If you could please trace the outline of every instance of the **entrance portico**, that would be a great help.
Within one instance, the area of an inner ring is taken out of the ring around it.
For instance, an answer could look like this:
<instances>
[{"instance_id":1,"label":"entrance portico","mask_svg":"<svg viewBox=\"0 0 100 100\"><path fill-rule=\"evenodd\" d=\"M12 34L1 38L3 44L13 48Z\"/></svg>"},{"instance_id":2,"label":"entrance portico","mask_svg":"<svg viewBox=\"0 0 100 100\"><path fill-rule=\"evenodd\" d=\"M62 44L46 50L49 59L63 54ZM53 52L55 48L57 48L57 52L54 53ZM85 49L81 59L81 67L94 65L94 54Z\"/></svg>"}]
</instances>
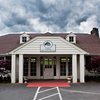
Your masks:
<instances>
[{"instance_id":1,"label":"entrance portico","mask_svg":"<svg viewBox=\"0 0 100 100\"><path fill-rule=\"evenodd\" d=\"M68 76L72 76L72 81L73 83L77 83L77 79L78 80L82 83L84 83L84 69L85 71L84 66L85 64L84 59L84 55L78 55L72 54L74 55L50 55L52 56L46 55L12 55L12 73L11 82L14 83L16 82L16 78L18 78L19 83L23 83L23 79L25 78L30 79L67 79ZM15 63L18 62L19 62L19 68L16 69L17 64ZM76 58L80 57L79 58L79 59ZM15 61L18 60L20 61ZM81 76L78 76L79 75Z\"/></svg>"},{"instance_id":2,"label":"entrance portico","mask_svg":"<svg viewBox=\"0 0 100 100\"><path fill-rule=\"evenodd\" d=\"M86 52L72 44L65 40L60 37L37 37L22 45L14 50L10 53L12 57L12 63L11 78L11 82L14 83L16 82L16 78L18 78L19 83L23 83L23 78L32 79L67 79L68 76L70 76L72 77L72 81L73 83L77 83L78 78L80 82L83 83L84 83L84 66L85 64L84 57L86 53ZM17 62L19 63L16 63Z\"/></svg>"}]
</instances>

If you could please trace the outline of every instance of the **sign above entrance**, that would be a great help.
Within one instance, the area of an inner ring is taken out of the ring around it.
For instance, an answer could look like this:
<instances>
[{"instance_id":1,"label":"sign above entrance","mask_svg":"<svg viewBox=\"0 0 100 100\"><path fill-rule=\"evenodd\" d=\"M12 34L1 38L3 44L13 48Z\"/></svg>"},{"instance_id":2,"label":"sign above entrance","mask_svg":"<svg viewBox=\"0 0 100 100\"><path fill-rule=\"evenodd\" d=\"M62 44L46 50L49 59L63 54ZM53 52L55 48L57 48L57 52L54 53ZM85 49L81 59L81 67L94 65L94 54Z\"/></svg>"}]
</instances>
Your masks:
<instances>
[{"instance_id":1,"label":"sign above entrance","mask_svg":"<svg viewBox=\"0 0 100 100\"><path fill-rule=\"evenodd\" d=\"M50 41L45 41L43 44L45 48L51 48L53 45L54 44Z\"/></svg>"},{"instance_id":2,"label":"sign above entrance","mask_svg":"<svg viewBox=\"0 0 100 100\"><path fill-rule=\"evenodd\" d=\"M56 50L56 45L55 45L49 40L45 41L41 46L40 44L40 51L43 52L55 52Z\"/></svg>"}]
</instances>

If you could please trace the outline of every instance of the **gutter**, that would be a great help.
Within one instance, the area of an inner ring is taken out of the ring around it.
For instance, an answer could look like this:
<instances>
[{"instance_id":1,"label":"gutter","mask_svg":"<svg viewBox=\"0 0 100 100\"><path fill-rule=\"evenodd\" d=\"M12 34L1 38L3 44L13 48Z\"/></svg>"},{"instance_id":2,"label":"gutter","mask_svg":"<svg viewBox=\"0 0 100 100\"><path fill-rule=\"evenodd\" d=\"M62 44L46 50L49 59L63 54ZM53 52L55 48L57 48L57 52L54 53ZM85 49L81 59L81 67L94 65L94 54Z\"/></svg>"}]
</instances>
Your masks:
<instances>
[{"instance_id":1,"label":"gutter","mask_svg":"<svg viewBox=\"0 0 100 100\"><path fill-rule=\"evenodd\" d=\"M5 54L0 54L0 56L4 56L7 55L8 57L9 53L3 53Z\"/></svg>"}]
</instances>

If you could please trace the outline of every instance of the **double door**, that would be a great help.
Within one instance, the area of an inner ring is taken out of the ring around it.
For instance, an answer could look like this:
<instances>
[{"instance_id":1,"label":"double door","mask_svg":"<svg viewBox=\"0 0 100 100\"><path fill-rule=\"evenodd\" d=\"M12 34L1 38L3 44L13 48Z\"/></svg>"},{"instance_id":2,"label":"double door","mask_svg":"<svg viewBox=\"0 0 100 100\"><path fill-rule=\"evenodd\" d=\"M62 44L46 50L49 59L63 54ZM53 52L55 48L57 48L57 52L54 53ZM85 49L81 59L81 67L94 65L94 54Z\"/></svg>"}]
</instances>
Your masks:
<instances>
[{"instance_id":1,"label":"double door","mask_svg":"<svg viewBox=\"0 0 100 100\"><path fill-rule=\"evenodd\" d=\"M54 79L54 71L55 69L53 68L57 66L55 66L55 62L54 58L50 58L46 57L42 59L42 64L43 70L42 68L43 75L43 79Z\"/></svg>"},{"instance_id":2,"label":"double door","mask_svg":"<svg viewBox=\"0 0 100 100\"><path fill-rule=\"evenodd\" d=\"M45 58L44 61L44 79L53 79L54 75L53 74L53 59L49 58Z\"/></svg>"}]
</instances>

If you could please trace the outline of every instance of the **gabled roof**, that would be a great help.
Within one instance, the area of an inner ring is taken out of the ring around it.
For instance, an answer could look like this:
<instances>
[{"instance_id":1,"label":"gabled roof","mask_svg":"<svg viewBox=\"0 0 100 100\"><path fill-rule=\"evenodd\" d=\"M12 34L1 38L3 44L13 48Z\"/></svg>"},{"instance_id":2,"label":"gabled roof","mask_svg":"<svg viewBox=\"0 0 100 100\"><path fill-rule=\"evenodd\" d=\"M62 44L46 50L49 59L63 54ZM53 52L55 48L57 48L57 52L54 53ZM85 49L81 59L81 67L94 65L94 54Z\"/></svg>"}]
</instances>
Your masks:
<instances>
[{"instance_id":1,"label":"gabled roof","mask_svg":"<svg viewBox=\"0 0 100 100\"><path fill-rule=\"evenodd\" d=\"M75 36L76 34L76 43L75 45L87 52L93 55L97 55L99 54L100 56L100 39L96 36L88 34L83 34L79 33L81 34L76 33ZM20 42L20 35L22 34L7 34L9 35L0 36L0 54L3 54L8 53L16 48L22 44L18 43ZM31 39L38 36L59 36L65 39L68 34L69 33L55 33L51 34L51 33L40 34L36 33L37 34L32 33L30 34L29 34Z\"/></svg>"}]
</instances>

